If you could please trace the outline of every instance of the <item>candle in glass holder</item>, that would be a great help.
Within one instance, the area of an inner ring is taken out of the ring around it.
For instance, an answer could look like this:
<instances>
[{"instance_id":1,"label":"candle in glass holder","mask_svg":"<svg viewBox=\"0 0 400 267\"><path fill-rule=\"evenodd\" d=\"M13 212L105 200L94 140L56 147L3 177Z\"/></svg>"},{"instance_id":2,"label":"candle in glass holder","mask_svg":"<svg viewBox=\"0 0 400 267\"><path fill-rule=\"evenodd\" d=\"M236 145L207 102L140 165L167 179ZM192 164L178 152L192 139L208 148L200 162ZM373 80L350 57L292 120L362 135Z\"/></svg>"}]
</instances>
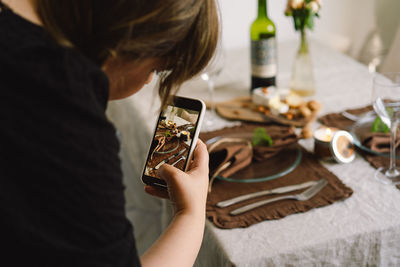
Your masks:
<instances>
[{"instance_id":1,"label":"candle in glass holder","mask_svg":"<svg viewBox=\"0 0 400 267\"><path fill-rule=\"evenodd\" d=\"M322 158L332 158L332 154L330 148L332 139L334 135L339 129L331 127L320 126L317 130L316 129L313 135L314 139L314 153L318 156Z\"/></svg>"},{"instance_id":2,"label":"candle in glass holder","mask_svg":"<svg viewBox=\"0 0 400 267\"><path fill-rule=\"evenodd\" d=\"M341 163L348 163L352 161L355 157L355 150L353 142L353 138L350 133L336 128L322 126L316 130L313 135L314 139L314 153L323 159L333 159Z\"/></svg>"}]
</instances>

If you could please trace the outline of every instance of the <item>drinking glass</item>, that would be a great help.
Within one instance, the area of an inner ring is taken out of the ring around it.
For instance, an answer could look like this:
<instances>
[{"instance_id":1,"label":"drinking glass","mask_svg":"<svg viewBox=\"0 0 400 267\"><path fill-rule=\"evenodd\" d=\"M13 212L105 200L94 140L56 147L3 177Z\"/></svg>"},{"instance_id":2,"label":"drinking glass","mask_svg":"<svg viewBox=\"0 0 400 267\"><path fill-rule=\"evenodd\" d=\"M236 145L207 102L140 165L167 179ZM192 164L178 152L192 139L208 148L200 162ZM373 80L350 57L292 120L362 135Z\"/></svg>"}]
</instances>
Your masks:
<instances>
[{"instance_id":1,"label":"drinking glass","mask_svg":"<svg viewBox=\"0 0 400 267\"><path fill-rule=\"evenodd\" d=\"M215 101L214 97L215 87L215 81L222 71L224 67L225 63L225 51L222 45L220 43L217 47L215 52L212 58L199 77L207 83L209 95L209 105L210 111L207 115L204 120L208 127L215 123L216 116Z\"/></svg>"},{"instance_id":2,"label":"drinking glass","mask_svg":"<svg viewBox=\"0 0 400 267\"><path fill-rule=\"evenodd\" d=\"M399 167L396 167L396 153L395 140L400 118L400 73L396 72L390 73L377 73L374 78L373 83L373 106L375 111L381 119L390 129L390 163L388 167L379 167L375 173L375 178L384 183L389 184L400 184L400 171Z\"/></svg>"}]
</instances>

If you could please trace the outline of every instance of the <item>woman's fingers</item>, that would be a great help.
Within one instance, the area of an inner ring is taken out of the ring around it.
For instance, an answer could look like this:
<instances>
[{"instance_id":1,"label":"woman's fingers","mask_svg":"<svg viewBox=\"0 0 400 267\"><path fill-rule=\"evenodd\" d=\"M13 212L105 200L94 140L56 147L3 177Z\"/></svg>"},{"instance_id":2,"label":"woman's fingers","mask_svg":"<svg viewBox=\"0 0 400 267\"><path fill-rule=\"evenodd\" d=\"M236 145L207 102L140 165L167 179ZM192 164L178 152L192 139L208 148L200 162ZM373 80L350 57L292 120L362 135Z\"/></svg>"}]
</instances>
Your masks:
<instances>
[{"instance_id":1,"label":"woman's fingers","mask_svg":"<svg viewBox=\"0 0 400 267\"><path fill-rule=\"evenodd\" d=\"M194 151L193 158L194 159L192 163L191 164L190 173L200 171L207 171L208 173L208 165L209 157L206 145L199 139L197 143L196 147Z\"/></svg>"},{"instance_id":2,"label":"woman's fingers","mask_svg":"<svg viewBox=\"0 0 400 267\"><path fill-rule=\"evenodd\" d=\"M174 179L177 177L182 176L183 172L175 167L168 164L163 164L158 171L159 174L162 179L168 184Z\"/></svg>"},{"instance_id":3,"label":"woman's fingers","mask_svg":"<svg viewBox=\"0 0 400 267\"><path fill-rule=\"evenodd\" d=\"M169 195L167 190L151 186L147 185L144 188L145 192L146 192L151 195L162 198L167 199L169 199Z\"/></svg>"},{"instance_id":4,"label":"woman's fingers","mask_svg":"<svg viewBox=\"0 0 400 267\"><path fill-rule=\"evenodd\" d=\"M165 181L168 186L168 190L164 190L156 187L148 186L144 187L146 192L154 196L169 199L175 203L177 210L191 209L195 202L202 203L203 196L201 188L207 188L208 176L208 152L205 144L200 139L193 154L194 160L191 165L191 170L187 173L175 167L168 164L163 164L158 171L159 176ZM197 179L199 178L205 178L203 179ZM196 200L189 200L194 199Z\"/></svg>"}]
</instances>

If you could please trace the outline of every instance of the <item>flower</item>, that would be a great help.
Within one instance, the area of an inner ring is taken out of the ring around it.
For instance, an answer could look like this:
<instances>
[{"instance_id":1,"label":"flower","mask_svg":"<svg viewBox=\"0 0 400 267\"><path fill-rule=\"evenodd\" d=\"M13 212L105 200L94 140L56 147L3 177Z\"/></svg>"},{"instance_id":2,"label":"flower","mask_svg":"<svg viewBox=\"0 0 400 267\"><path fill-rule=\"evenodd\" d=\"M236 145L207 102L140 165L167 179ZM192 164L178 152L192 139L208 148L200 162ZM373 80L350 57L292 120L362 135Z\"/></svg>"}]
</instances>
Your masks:
<instances>
[{"instance_id":1,"label":"flower","mask_svg":"<svg viewBox=\"0 0 400 267\"><path fill-rule=\"evenodd\" d=\"M304 32L306 27L312 30L314 26L314 16L319 17L319 12L322 6L322 0L288 0L287 5L285 11L285 16L292 16L294 21L295 30L298 31Z\"/></svg>"},{"instance_id":2,"label":"flower","mask_svg":"<svg viewBox=\"0 0 400 267\"><path fill-rule=\"evenodd\" d=\"M291 8L295 9L299 9L303 7L305 3L305 1L303 0L289 0Z\"/></svg>"},{"instance_id":3,"label":"flower","mask_svg":"<svg viewBox=\"0 0 400 267\"><path fill-rule=\"evenodd\" d=\"M311 1L308 5L308 8L314 13L318 13L319 9L320 9L320 5L315 1L312 2Z\"/></svg>"}]
</instances>

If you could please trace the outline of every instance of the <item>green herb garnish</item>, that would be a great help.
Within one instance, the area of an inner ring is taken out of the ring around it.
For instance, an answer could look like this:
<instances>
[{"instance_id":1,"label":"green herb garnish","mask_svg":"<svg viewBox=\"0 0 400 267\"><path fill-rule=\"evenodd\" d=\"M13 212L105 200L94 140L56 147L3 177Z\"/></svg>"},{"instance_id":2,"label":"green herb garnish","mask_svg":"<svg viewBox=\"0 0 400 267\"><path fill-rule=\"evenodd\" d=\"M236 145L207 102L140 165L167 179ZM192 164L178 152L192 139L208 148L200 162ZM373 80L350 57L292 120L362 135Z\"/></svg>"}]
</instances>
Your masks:
<instances>
[{"instance_id":1,"label":"green herb garnish","mask_svg":"<svg viewBox=\"0 0 400 267\"><path fill-rule=\"evenodd\" d=\"M377 116L372 125L371 130L372 133L378 132L383 133L387 133L391 130L390 129L382 120L379 116ZM394 114L394 110L390 107L386 107L386 111L390 118L392 118Z\"/></svg>"},{"instance_id":2,"label":"green herb garnish","mask_svg":"<svg viewBox=\"0 0 400 267\"><path fill-rule=\"evenodd\" d=\"M267 133L265 128L259 127L260 128L256 128L253 133L253 146L257 146L266 145L271 146L273 145L273 141L272 139Z\"/></svg>"},{"instance_id":3,"label":"green herb garnish","mask_svg":"<svg viewBox=\"0 0 400 267\"><path fill-rule=\"evenodd\" d=\"M165 133L165 137L171 137L172 135L170 131L168 130L166 130Z\"/></svg>"},{"instance_id":4,"label":"green herb garnish","mask_svg":"<svg viewBox=\"0 0 400 267\"><path fill-rule=\"evenodd\" d=\"M189 130L189 131L192 137L193 135L194 137L195 127L191 127Z\"/></svg>"},{"instance_id":5,"label":"green herb garnish","mask_svg":"<svg viewBox=\"0 0 400 267\"><path fill-rule=\"evenodd\" d=\"M390 130L388 126L382 121L380 117L377 117L374 121L371 128L371 132L374 133L378 132L383 133L388 133Z\"/></svg>"}]
</instances>

